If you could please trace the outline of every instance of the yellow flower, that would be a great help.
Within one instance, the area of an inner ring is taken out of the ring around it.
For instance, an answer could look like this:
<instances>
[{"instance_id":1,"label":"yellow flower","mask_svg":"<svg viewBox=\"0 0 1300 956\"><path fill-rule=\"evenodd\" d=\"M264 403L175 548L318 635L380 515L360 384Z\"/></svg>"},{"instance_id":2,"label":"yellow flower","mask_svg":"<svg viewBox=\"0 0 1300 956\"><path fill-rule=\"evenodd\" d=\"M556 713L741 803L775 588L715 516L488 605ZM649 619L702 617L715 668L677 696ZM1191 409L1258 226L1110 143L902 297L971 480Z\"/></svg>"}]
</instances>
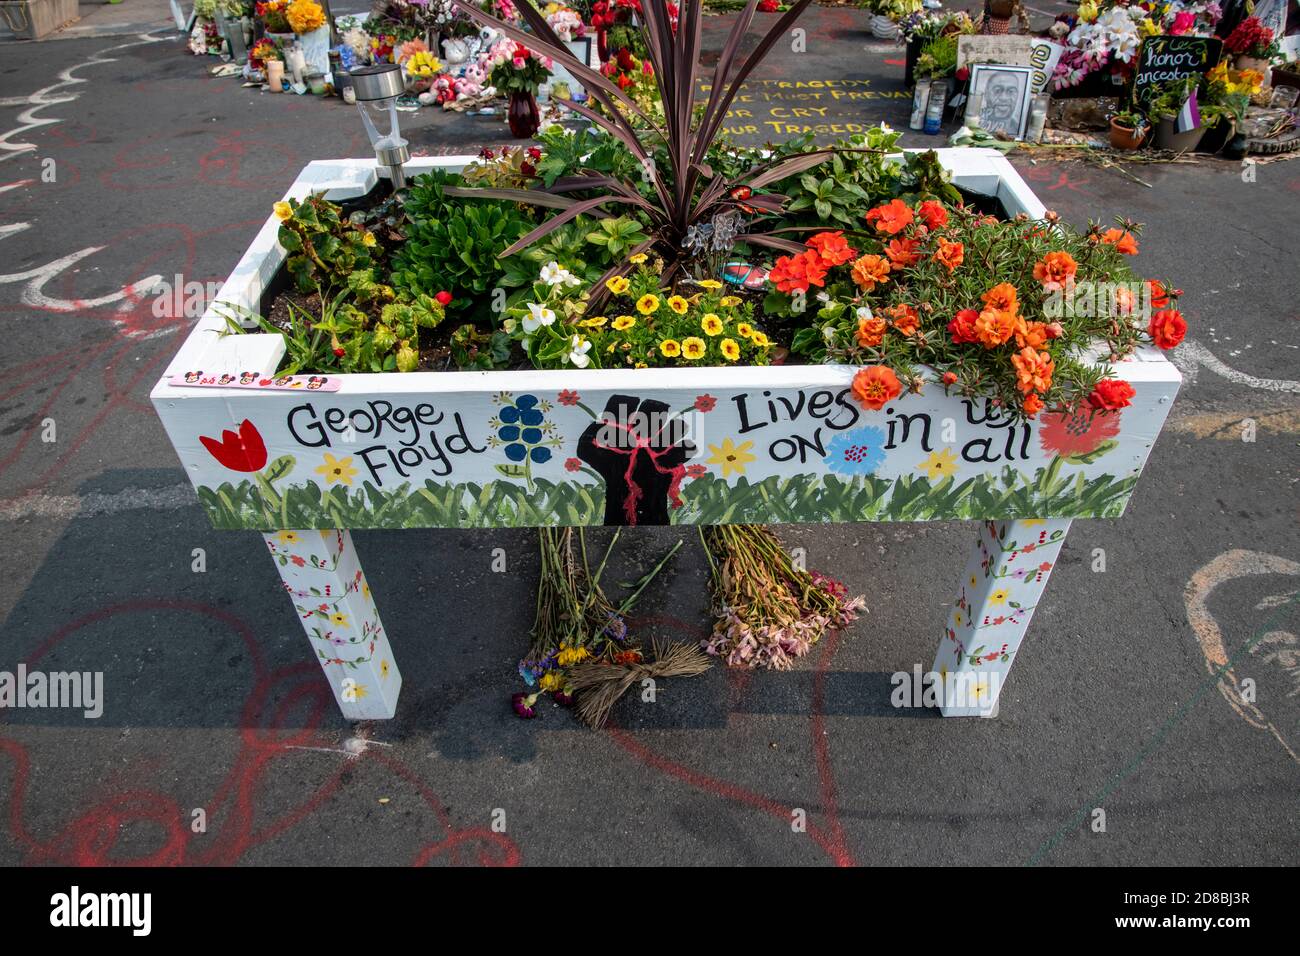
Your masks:
<instances>
[{"instance_id":1,"label":"yellow flower","mask_svg":"<svg viewBox=\"0 0 1300 956\"><path fill-rule=\"evenodd\" d=\"M681 354L681 346L676 340L668 339L660 343L660 350L663 355L667 357L676 357Z\"/></svg>"},{"instance_id":2,"label":"yellow flower","mask_svg":"<svg viewBox=\"0 0 1300 956\"><path fill-rule=\"evenodd\" d=\"M319 28L325 24L325 17L322 7L313 0L294 0L286 7L285 16L294 33L301 34L309 33Z\"/></svg>"},{"instance_id":3,"label":"yellow flower","mask_svg":"<svg viewBox=\"0 0 1300 956\"><path fill-rule=\"evenodd\" d=\"M611 325L613 329L619 331L625 331L635 326L637 319L629 315L623 315L616 318Z\"/></svg>"},{"instance_id":4,"label":"yellow flower","mask_svg":"<svg viewBox=\"0 0 1300 956\"><path fill-rule=\"evenodd\" d=\"M722 333L724 327L722 322L718 315L714 313L706 313L701 320L701 327L705 333L711 336L715 336Z\"/></svg>"},{"instance_id":5,"label":"yellow flower","mask_svg":"<svg viewBox=\"0 0 1300 956\"><path fill-rule=\"evenodd\" d=\"M720 303L723 307L729 308L733 308L741 303L742 300L738 297L729 295L721 298Z\"/></svg>"},{"instance_id":6,"label":"yellow flower","mask_svg":"<svg viewBox=\"0 0 1300 956\"><path fill-rule=\"evenodd\" d=\"M704 356L707 348L705 342L701 338L694 336L685 338L682 342L682 353L685 358L689 360L696 360Z\"/></svg>"},{"instance_id":7,"label":"yellow flower","mask_svg":"<svg viewBox=\"0 0 1300 956\"><path fill-rule=\"evenodd\" d=\"M293 213L291 205L285 201L280 201L273 204L273 210L276 217L281 221L286 221L292 217Z\"/></svg>"},{"instance_id":8,"label":"yellow flower","mask_svg":"<svg viewBox=\"0 0 1300 956\"><path fill-rule=\"evenodd\" d=\"M724 357L730 361L736 361L740 356L741 350L739 345L734 339L726 338L720 344L721 350Z\"/></svg>"},{"instance_id":9,"label":"yellow flower","mask_svg":"<svg viewBox=\"0 0 1300 956\"><path fill-rule=\"evenodd\" d=\"M956 474L958 464L955 456L951 449L945 448L931 453L928 458L915 467L925 472L931 481L944 477L950 477Z\"/></svg>"},{"instance_id":10,"label":"yellow flower","mask_svg":"<svg viewBox=\"0 0 1300 956\"><path fill-rule=\"evenodd\" d=\"M634 368L639 369L646 368L648 367L647 363L643 362L637 362L634 364Z\"/></svg>"},{"instance_id":11,"label":"yellow flower","mask_svg":"<svg viewBox=\"0 0 1300 956\"><path fill-rule=\"evenodd\" d=\"M644 315L648 315L653 313L659 308L659 301L658 297L652 294L645 294L636 302L636 309Z\"/></svg>"},{"instance_id":12,"label":"yellow flower","mask_svg":"<svg viewBox=\"0 0 1300 956\"><path fill-rule=\"evenodd\" d=\"M366 686L354 680L351 684L344 688L344 694L350 696L350 702L355 702L367 697L369 693Z\"/></svg>"},{"instance_id":13,"label":"yellow flower","mask_svg":"<svg viewBox=\"0 0 1300 956\"><path fill-rule=\"evenodd\" d=\"M770 341L763 331L753 330L750 335L751 341L760 348L764 348L770 346Z\"/></svg>"},{"instance_id":14,"label":"yellow flower","mask_svg":"<svg viewBox=\"0 0 1300 956\"><path fill-rule=\"evenodd\" d=\"M707 279L698 281L698 285L707 290L715 291L722 288L722 283L716 280Z\"/></svg>"},{"instance_id":15,"label":"yellow flower","mask_svg":"<svg viewBox=\"0 0 1300 956\"><path fill-rule=\"evenodd\" d=\"M293 531L284 530L279 532L277 537L281 545L289 545L298 543L300 539L297 533Z\"/></svg>"},{"instance_id":16,"label":"yellow flower","mask_svg":"<svg viewBox=\"0 0 1300 956\"><path fill-rule=\"evenodd\" d=\"M712 445L708 446L713 456L706 460L708 464L717 465L722 468L722 477L726 479L732 472L742 475L747 464L757 460L755 455L751 454L749 450L753 447L753 441L747 441L739 445L735 444L731 438L726 438L720 447Z\"/></svg>"},{"instance_id":17,"label":"yellow flower","mask_svg":"<svg viewBox=\"0 0 1300 956\"><path fill-rule=\"evenodd\" d=\"M349 622L347 616L340 612L336 612L328 618L333 625L344 628L349 627Z\"/></svg>"},{"instance_id":18,"label":"yellow flower","mask_svg":"<svg viewBox=\"0 0 1300 956\"><path fill-rule=\"evenodd\" d=\"M350 486L354 477L358 474L358 469L352 466L353 457L349 456L342 459L337 459L327 451L324 455L325 462L313 470L325 478L327 486L335 482L340 482Z\"/></svg>"},{"instance_id":19,"label":"yellow flower","mask_svg":"<svg viewBox=\"0 0 1300 956\"><path fill-rule=\"evenodd\" d=\"M589 652L586 647L580 646L570 646L566 644L562 644L557 657L557 661L561 667L565 667L581 662L590 656Z\"/></svg>"},{"instance_id":20,"label":"yellow flower","mask_svg":"<svg viewBox=\"0 0 1300 956\"><path fill-rule=\"evenodd\" d=\"M580 322L583 327L594 328L603 327L608 321L606 317L602 316L598 316L585 319Z\"/></svg>"},{"instance_id":21,"label":"yellow flower","mask_svg":"<svg viewBox=\"0 0 1300 956\"><path fill-rule=\"evenodd\" d=\"M367 232L362 234L362 244L367 247L374 247L377 241L373 233Z\"/></svg>"},{"instance_id":22,"label":"yellow flower","mask_svg":"<svg viewBox=\"0 0 1300 956\"><path fill-rule=\"evenodd\" d=\"M556 671L552 670L542 675L539 681L539 687L544 691L553 691L561 689L563 685L563 676Z\"/></svg>"},{"instance_id":23,"label":"yellow flower","mask_svg":"<svg viewBox=\"0 0 1300 956\"><path fill-rule=\"evenodd\" d=\"M644 253L637 253L629 258L630 263L638 265L647 262L648 256Z\"/></svg>"},{"instance_id":24,"label":"yellow flower","mask_svg":"<svg viewBox=\"0 0 1300 956\"><path fill-rule=\"evenodd\" d=\"M755 333L750 323L742 322L737 325L737 333L744 338L749 338Z\"/></svg>"},{"instance_id":25,"label":"yellow flower","mask_svg":"<svg viewBox=\"0 0 1300 956\"><path fill-rule=\"evenodd\" d=\"M1007 600L1009 593L1008 589L1004 588L998 588L989 595L989 602L992 604L1004 604Z\"/></svg>"},{"instance_id":26,"label":"yellow flower","mask_svg":"<svg viewBox=\"0 0 1300 956\"><path fill-rule=\"evenodd\" d=\"M689 304L686 299L677 295L675 295L668 298L667 302L670 308L679 315L688 312Z\"/></svg>"},{"instance_id":27,"label":"yellow flower","mask_svg":"<svg viewBox=\"0 0 1300 956\"><path fill-rule=\"evenodd\" d=\"M608 290L616 295L620 295L626 292L630 285L629 281L626 277L620 276L616 276L606 280L606 284Z\"/></svg>"}]
</instances>

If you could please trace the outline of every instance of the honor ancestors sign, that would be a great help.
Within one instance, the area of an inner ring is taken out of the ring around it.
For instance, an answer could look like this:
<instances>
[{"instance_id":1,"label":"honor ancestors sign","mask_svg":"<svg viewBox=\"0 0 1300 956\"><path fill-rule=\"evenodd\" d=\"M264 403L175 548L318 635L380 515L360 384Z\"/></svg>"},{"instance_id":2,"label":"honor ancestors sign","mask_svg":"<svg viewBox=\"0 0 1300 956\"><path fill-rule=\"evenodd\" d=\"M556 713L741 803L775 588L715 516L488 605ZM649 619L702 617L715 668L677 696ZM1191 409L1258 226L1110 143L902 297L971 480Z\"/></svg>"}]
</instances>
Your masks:
<instances>
[{"instance_id":1,"label":"honor ancestors sign","mask_svg":"<svg viewBox=\"0 0 1300 956\"><path fill-rule=\"evenodd\" d=\"M1133 84L1133 103L1143 106L1167 83L1205 74L1219 61L1223 41L1217 38L1161 35L1144 39L1139 50Z\"/></svg>"}]
</instances>

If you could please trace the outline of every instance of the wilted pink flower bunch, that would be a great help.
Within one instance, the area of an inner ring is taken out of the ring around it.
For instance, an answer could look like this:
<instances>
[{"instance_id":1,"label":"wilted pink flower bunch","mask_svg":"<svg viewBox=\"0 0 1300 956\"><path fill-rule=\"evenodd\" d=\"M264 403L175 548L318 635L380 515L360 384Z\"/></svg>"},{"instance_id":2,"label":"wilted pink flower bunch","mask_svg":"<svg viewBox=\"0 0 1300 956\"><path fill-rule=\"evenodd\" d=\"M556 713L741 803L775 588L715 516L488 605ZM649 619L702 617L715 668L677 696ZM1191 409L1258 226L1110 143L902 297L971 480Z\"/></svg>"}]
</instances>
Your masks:
<instances>
[{"instance_id":1,"label":"wilted pink flower bunch","mask_svg":"<svg viewBox=\"0 0 1300 956\"><path fill-rule=\"evenodd\" d=\"M770 531L760 526L720 526L703 533L713 572L716 618L713 633L700 644L707 654L724 658L729 666L789 670L797 659L806 655L828 630L845 628L865 607L864 597L849 598L846 586L826 576L798 568Z\"/></svg>"}]
</instances>

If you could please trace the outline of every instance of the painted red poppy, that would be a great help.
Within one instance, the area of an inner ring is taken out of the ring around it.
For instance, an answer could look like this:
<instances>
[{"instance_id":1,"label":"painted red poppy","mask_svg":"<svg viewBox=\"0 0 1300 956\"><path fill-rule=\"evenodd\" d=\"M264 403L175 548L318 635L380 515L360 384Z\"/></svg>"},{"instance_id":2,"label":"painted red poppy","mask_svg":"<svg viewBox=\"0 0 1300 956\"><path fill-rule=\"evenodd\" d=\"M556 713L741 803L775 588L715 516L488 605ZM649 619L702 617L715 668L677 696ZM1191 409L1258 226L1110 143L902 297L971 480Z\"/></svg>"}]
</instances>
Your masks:
<instances>
[{"instance_id":1,"label":"painted red poppy","mask_svg":"<svg viewBox=\"0 0 1300 956\"><path fill-rule=\"evenodd\" d=\"M218 462L228 469L240 472L255 472L261 470L267 463L268 453L264 442L256 427L247 418L240 424L238 434L229 430L224 430L220 441L201 435L199 440Z\"/></svg>"},{"instance_id":2,"label":"painted red poppy","mask_svg":"<svg viewBox=\"0 0 1300 956\"><path fill-rule=\"evenodd\" d=\"M1040 436L1040 442L1044 451L1063 457L1085 455L1094 451L1105 442L1114 439L1119 432L1121 413L1095 411L1085 406L1068 413L1057 413L1044 416Z\"/></svg>"}]
</instances>

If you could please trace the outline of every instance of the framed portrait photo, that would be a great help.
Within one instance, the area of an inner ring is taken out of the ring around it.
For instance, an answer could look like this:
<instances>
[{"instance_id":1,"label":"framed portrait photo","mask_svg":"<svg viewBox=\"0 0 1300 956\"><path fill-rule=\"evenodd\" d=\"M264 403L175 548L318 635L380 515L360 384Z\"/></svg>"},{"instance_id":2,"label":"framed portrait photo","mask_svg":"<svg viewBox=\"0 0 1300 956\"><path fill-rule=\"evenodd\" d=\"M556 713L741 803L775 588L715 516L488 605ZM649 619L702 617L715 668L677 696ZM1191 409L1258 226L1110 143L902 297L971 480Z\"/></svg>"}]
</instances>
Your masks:
<instances>
[{"instance_id":1,"label":"framed portrait photo","mask_svg":"<svg viewBox=\"0 0 1300 956\"><path fill-rule=\"evenodd\" d=\"M990 133L1002 133L1016 140L1024 138L1032 96L1032 78L1033 68L1029 66L981 63L971 65L970 92L980 96L978 126Z\"/></svg>"},{"instance_id":2,"label":"framed portrait photo","mask_svg":"<svg viewBox=\"0 0 1300 956\"><path fill-rule=\"evenodd\" d=\"M545 85L545 89L539 99L548 100L558 85L562 91L567 89L569 97L580 103L587 96L581 82L562 64L554 62L552 74ZM566 41L565 45L576 59L595 69L599 68L599 63L596 46L591 35Z\"/></svg>"}]
</instances>

